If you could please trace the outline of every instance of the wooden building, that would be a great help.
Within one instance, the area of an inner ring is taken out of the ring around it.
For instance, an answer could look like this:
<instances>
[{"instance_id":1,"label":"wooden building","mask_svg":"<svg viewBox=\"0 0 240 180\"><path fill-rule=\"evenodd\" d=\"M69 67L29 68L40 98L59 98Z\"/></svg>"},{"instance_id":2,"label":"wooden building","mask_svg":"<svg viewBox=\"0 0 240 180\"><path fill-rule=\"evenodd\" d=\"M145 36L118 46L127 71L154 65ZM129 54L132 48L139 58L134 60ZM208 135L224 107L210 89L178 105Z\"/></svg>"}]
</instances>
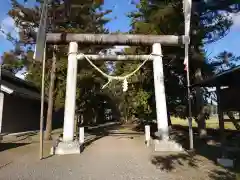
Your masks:
<instances>
[{"instance_id":1,"label":"wooden building","mask_svg":"<svg viewBox=\"0 0 240 180\"><path fill-rule=\"evenodd\" d=\"M192 88L199 86L202 87L215 87L216 89L217 100L218 108L218 113L219 125L221 133L221 140L223 145L225 141L224 124L226 122L232 122L237 130L240 130L239 120L240 104L240 66L237 66L237 67L216 75L197 84L192 85ZM235 116L236 112L238 112L238 117Z\"/></svg>"},{"instance_id":2,"label":"wooden building","mask_svg":"<svg viewBox=\"0 0 240 180\"><path fill-rule=\"evenodd\" d=\"M39 130L40 122L41 97L39 89L31 83L16 77L11 73L3 69L1 75L1 80L0 103L0 134L4 135L5 134L19 133L23 132L34 131ZM63 108L60 111L53 113L53 126L57 128L58 127L62 127L63 119ZM45 103L45 116L46 118L47 101Z\"/></svg>"}]
</instances>

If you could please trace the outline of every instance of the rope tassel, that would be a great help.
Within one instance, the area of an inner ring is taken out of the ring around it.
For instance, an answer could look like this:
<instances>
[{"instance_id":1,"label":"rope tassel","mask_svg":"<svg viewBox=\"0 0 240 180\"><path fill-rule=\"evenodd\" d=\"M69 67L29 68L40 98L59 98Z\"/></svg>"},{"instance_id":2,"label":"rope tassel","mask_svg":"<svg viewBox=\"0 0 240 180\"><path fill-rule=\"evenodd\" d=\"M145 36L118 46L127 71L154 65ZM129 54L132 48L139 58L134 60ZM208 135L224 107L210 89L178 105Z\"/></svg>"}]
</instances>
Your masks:
<instances>
[{"instance_id":1,"label":"rope tassel","mask_svg":"<svg viewBox=\"0 0 240 180\"><path fill-rule=\"evenodd\" d=\"M124 79L123 82L123 92L126 92L128 89L128 83L127 79Z\"/></svg>"}]
</instances>

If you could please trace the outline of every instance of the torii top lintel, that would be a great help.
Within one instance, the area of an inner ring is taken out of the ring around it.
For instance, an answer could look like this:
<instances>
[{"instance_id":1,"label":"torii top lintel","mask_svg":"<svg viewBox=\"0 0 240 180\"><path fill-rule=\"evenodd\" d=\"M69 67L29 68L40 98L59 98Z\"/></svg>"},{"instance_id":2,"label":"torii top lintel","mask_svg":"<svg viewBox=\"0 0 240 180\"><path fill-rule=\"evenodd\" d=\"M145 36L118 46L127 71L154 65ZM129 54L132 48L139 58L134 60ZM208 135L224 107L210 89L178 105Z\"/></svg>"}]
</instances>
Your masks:
<instances>
[{"instance_id":1,"label":"torii top lintel","mask_svg":"<svg viewBox=\"0 0 240 180\"><path fill-rule=\"evenodd\" d=\"M184 39L185 36L163 35L144 35L122 34L82 34L60 33L49 33L47 34L46 43L49 44L65 44L71 42L77 42L81 44L86 44L107 45L151 45L155 43L160 43L163 45L179 45L184 43L185 37Z\"/></svg>"}]
</instances>

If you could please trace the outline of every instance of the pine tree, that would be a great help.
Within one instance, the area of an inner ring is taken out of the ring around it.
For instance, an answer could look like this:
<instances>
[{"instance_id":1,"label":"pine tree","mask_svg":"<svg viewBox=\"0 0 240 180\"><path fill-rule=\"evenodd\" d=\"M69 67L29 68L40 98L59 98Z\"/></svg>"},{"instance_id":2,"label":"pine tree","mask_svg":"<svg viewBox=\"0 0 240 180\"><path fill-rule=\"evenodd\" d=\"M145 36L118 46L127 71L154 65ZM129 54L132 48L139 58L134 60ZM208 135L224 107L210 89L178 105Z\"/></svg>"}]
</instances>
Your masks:
<instances>
[{"instance_id":1,"label":"pine tree","mask_svg":"<svg viewBox=\"0 0 240 180\"><path fill-rule=\"evenodd\" d=\"M53 0L49 5L49 21L48 32L61 32L68 33L66 32L76 33L107 33L108 31L104 28L104 24L110 20L104 18L105 15L112 11L103 11L101 8L103 3L95 3L90 0L73 0L69 1L59 0ZM27 70L27 75L26 79L35 83L39 88L41 84L41 63L33 61L32 57L33 53L33 47L32 43L35 43L36 39L36 31L39 25L41 5L42 1L40 0L36 0L35 7L30 7L25 4L22 4L15 0L11 0L12 8L8 13L14 20L16 25L19 30L20 38L18 43L18 47L20 43L21 57L24 56L28 63L25 63L24 66ZM47 58L46 65L46 92L49 92L48 99L49 97L49 106L46 132L46 138L49 139L50 137L52 122L52 115L51 104L53 104L55 109L61 108L64 106L66 79L68 45L59 45L55 50L52 45L48 45L46 54ZM91 80L96 77L101 85L105 80L91 67L86 61L81 61L79 67L77 97L77 103L82 102L78 99L84 95L80 93L85 86L89 86L92 88L96 86L96 82ZM103 47L95 46L90 47L81 45L80 48L81 52L88 53L97 53ZM54 52L56 55L56 65L52 58ZM96 65L104 67L105 63L101 62ZM90 95L92 92L86 92ZM81 83L85 80L85 84ZM100 89L96 93L100 92ZM78 107L81 108L80 104Z\"/></svg>"},{"instance_id":2,"label":"pine tree","mask_svg":"<svg viewBox=\"0 0 240 180\"><path fill-rule=\"evenodd\" d=\"M215 57L212 60L211 59L209 64L213 67L213 70L215 73L216 74L220 73L233 68L236 67L238 62L239 62L240 58L240 56L236 56L232 53L230 52L224 51L220 53Z\"/></svg>"},{"instance_id":3,"label":"pine tree","mask_svg":"<svg viewBox=\"0 0 240 180\"><path fill-rule=\"evenodd\" d=\"M204 44L215 42L226 35L233 22L229 17L230 13L239 12L240 9L239 2L233 0L215 1L201 1L194 1L193 4L191 26L190 63L191 83L195 83L208 76L212 75L212 67L209 67L206 63L206 54L203 49ZM137 5L137 10L129 15L132 19L132 28L131 33L143 34L174 35L184 35L184 19L182 9L182 1L176 0L141 0ZM183 64L184 51L183 47L163 47L163 51L165 86L167 99L168 111L172 114L181 114L186 117L186 108L176 108L179 107L183 107L187 104L186 91L186 73ZM149 62L149 65L144 66L142 71L138 75L137 80L142 83L143 90L150 95L146 103L150 103L148 107L155 107L153 81L152 66ZM134 54L151 53L151 47L136 47L131 49ZM198 120L197 116L202 110L204 104L199 104L199 110L195 111L196 120ZM196 89L196 96L200 97L202 103L202 89ZM154 108L152 110L152 115L155 116ZM205 119L197 121L205 121ZM176 112L180 110L182 112Z\"/></svg>"}]
</instances>

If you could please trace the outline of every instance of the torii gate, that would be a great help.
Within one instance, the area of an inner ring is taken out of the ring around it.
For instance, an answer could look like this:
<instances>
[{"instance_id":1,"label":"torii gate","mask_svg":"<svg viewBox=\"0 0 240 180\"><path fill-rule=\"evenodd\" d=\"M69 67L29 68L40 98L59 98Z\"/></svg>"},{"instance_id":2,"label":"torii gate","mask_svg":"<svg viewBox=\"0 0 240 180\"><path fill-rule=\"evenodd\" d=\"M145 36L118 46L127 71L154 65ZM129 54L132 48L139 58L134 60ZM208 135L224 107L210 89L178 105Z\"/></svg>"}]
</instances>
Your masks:
<instances>
[{"instance_id":1,"label":"torii gate","mask_svg":"<svg viewBox=\"0 0 240 180\"><path fill-rule=\"evenodd\" d=\"M188 68L188 48L190 40L189 35L191 8L191 0L184 0L185 28L185 35L180 36L166 35L141 35L119 34L115 35L109 34L81 34L49 33L45 36L47 44L64 44L69 43L68 65L67 70L67 79L65 103L64 123L63 132L63 141L59 143L56 149L56 154L69 154L80 153L80 145L78 141L74 141L74 128L75 106L76 91L77 69L78 60L81 60L86 57L92 60L105 60L109 59L116 60L145 60L148 55L120 55L112 56L92 55L78 56L78 44L98 45L126 45L130 46L147 45L152 45L152 55L150 59L153 61L155 96L156 105L157 125L159 135L159 139L155 144L155 150L166 151L178 151L182 149L175 143L169 140L168 123L168 119L166 103L163 68L162 57L163 57L161 45L180 45L185 44L185 63ZM44 53L39 53L43 48L45 41L36 46L37 52L36 54L40 56L39 59L42 59ZM193 146L192 141L191 118L191 114L189 119L190 135L190 149ZM189 71L187 71L188 83L189 81ZM189 108L189 112L191 113L191 108ZM46 23L44 20L42 24ZM44 17L43 13L41 17ZM39 32L39 37L41 33Z\"/></svg>"}]
</instances>

